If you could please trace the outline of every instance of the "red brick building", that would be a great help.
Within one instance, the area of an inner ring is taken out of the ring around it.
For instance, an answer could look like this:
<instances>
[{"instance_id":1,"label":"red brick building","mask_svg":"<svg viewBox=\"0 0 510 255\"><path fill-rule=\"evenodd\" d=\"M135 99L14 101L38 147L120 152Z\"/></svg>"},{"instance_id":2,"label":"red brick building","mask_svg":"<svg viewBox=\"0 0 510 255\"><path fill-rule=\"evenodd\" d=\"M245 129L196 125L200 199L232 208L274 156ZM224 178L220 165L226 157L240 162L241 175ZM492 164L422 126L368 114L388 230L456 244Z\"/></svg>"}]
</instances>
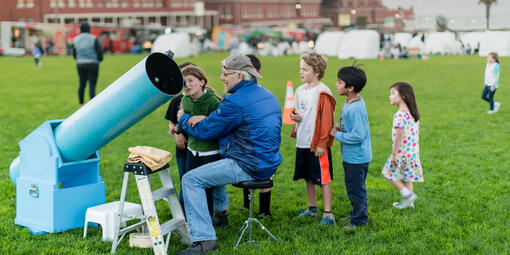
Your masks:
<instances>
[{"instance_id":1,"label":"red brick building","mask_svg":"<svg viewBox=\"0 0 510 255\"><path fill-rule=\"evenodd\" d=\"M321 0L2 0L3 6L0 10L0 21L18 21L41 22L68 24L76 24L86 20L93 24L99 25L146 26L162 27L171 26L197 26L208 28L223 24L229 24L245 26L252 25L276 25L313 26L331 23L329 19L320 17Z\"/></svg>"},{"instance_id":2,"label":"red brick building","mask_svg":"<svg viewBox=\"0 0 510 255\"><path fill-rule=\"evenodd\" d=\"M413 9L404 9L400 8L396 10L391 10L384 6L381 0L324 0L321 10L322 16L330 18L333 22L333 26L338 27L354 25L360 25L359 22L365 20L366 22L366 28L375 29L381 32L400 32L404 30L411 30L415 27L413 23L414 17L414 13Z\"/></svg>"},{"instance_id":3,"label":"red brick building","mask_svg":"<svg viewBox=\"0 0 510 255\"><path fill-rule=\"evenodd\" d=\"M219 24L228 24L245 26L249 25L264 26L270 26L274 25L279 26L321 26L324 24L330 24L331 20L321 17L320 13L321 5L321 0L206 0L205 5L207 10L214 10L219 13Z\"/></svg>"},{"instance_id":4,"label":"red brick building","mask_svg":"<svg viewBox=\"0 0 510 255\"><path fill-rule=\"evenodd\" d=\"M0 20L5 21L26 21L56 23L67 24L77 24L82 21L86 20L93 24L104 25L113 25L134 26L138 25L159 27L170 26L192 26L194 25L209 28L218 24L217 11L211 10L205 10L203 2L192 0L2 0L3 6L0 12Z\"/></svg>"}]
</instances>

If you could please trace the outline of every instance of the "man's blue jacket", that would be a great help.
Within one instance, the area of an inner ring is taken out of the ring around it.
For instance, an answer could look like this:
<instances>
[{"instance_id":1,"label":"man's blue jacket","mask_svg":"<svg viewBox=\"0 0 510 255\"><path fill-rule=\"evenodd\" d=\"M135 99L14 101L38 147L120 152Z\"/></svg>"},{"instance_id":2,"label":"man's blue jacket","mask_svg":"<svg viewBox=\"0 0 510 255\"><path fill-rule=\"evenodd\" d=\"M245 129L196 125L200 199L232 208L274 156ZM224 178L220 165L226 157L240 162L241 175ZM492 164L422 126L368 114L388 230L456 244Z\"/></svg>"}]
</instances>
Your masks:
<instances>
[{"instance_id":1,"label":"man's blue jacket","mask_svg":"<svg viewBox=\"0 0 510 255\"><path fill-rule=\"evenodd\" d=\"M222 156L236 161L240 167L256 180L262 180L269 179L275 172L282 160L280 152L282 118L280 105L275 96L268 90L257 84L255 80L241 81L228 91L231 95L225 97L219 108L193 127L187 123L191 115L185 113L179 120L179 126L189 135L201 140L218 140Z\"/></svg>"}]
</instances>

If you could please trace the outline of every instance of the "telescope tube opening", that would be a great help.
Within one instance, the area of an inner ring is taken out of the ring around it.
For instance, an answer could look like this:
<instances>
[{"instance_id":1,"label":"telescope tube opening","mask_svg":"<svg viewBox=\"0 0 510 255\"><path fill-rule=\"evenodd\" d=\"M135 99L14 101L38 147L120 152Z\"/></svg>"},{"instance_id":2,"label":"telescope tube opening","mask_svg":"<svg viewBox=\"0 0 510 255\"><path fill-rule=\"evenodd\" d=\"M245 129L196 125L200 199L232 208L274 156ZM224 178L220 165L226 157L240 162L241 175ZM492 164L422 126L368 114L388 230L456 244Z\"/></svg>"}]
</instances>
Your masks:
<instances>
[{"instance_id":1,"label":"telescope tube opening","mask_svg":"<svg viewBox=\"0 0 510 255\"><path fill-rule=\"evenodd\" d=\"M166 94L173 95L177 94L181 91L183 84L183 78L180 70L177 64L168 56L162 53L153 53L149 55L146 61L146 71L149 78L154 85L162 92Z\"/></svg>"}]
</instances>

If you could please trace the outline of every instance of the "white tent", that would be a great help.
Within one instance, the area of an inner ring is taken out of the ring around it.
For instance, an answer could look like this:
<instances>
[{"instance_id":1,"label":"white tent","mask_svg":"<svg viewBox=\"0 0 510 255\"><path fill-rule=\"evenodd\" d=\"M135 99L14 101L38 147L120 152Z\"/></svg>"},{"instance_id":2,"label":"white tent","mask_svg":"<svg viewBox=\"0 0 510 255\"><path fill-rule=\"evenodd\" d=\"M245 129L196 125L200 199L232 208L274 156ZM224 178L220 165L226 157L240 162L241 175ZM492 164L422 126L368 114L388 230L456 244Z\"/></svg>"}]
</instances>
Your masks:
<instances>
[{"instance_id":1,"label":"white tent","mask_svg":"<svg viewBox=\"0 0 510 255\"><path fill-rule=\"evenodd\" d=\"M482 39L484 34L486 33L482 32L470 32L461 35L460 38L462 42L467 48L468 44L472 49L477 48Z\"/></svg>"},{"instance_id":2,"label":"white tent","mask_svg":"<svg viewBox=\"0 0 510 255\"><path fill-rule=\"evenodd\" d=\"M316 40L315 47L316 52L327 56L336 56L338 52L342 39L345 35L346 34L345 32L337 31L332 31L330 32L325 32L319 35L318 39Z\"/></svg>"},{"instance_id":3,"label":"white tent","mask_svg":"<svg viewBox=\"0 0 510 255\"><path fill-rule=\"evenodd\" d=\"M424 51L425 45L422 41L423 34L419 34L414 37L410 39L407 45L408 49L416 53L420 53Z\"/></svg>"},{"instance_id":4,"label":"white tent","mask_svg":"<svg viewBox=\"0 0 510 255\"><path fill-rule=\"evenodd\" d=\"M394 42L395 44L399 44L403 47L408 47L409 42L412 38L412 35L409 33L395 33L394 36Z\"/></svg>"},{"instance_id":5,"label":"white tent","mask_svg":"<svg viewBox=\"0 0 510 255\"><path fill-rule=\"evenodd\" d=\"M193 45L190 39L190 36L186 33L171 33L169 34L164 34L157 37L153 44L152 52L159 52L164 53L169 50L173 51L175 55L174 58L181 58L197 55L198 53L198 48Z\"/></svg>"},{"instance_id":6,"label":"white tent","mask_svg":"<svg viewBox=\"0 0 510 255\"><path fill-rule=\"evenodd\" d=\"M348 32L343 39L338 51L337 55L339 59L346 59L351 58L362 59L377 58L379 51L379 35L376 31L372 30L354 30Z\"/></svg>"},{"instance_id":7,"label":"white tent","mask_svg":"<svg viewBox=\"0 0 510 255\"><path fill-rule=\"evenodd\" d=\"M429 34L426 38L425 43L425 48L424 50L426 54L461 54L462 50L460 42L455 40L455 34L451 32L437 32Z\"/></svg>"},{"instance_id":8,"label":"white tent","mask_svg":"<svg viewBox=\"0 0 510 255\"><path fill-rule=\"evenodd\" d=\"M500 56L510 56L510 32L502 31L492 31L488 32L485 32L480 43L479 56L487 56L489 52L496 52Z\"/></svg>"}]
</instances>

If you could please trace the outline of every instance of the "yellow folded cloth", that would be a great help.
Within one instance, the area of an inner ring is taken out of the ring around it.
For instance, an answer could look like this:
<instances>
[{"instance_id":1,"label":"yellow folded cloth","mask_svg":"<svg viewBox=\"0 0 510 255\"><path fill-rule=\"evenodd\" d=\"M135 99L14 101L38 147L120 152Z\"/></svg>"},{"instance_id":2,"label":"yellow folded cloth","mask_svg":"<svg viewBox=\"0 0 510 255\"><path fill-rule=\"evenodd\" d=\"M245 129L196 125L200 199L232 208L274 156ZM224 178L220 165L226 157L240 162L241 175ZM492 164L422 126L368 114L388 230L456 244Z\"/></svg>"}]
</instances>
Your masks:
<instances>
[{"instance_id":1,"label":"yellow folded cloth","mask_svg":"<svg viewBox=\"0 0 510 255\"><path fill-rule=\"evenodd\" d=\"M127 150L131 153L130 154L127 161L131 163L141 162L148 166L152 170L156 170L160 168L169 162L173 158L170 152L156 148L148 146L137 146L135 147L131 147Z\"/></svg>"}]
</instances>

